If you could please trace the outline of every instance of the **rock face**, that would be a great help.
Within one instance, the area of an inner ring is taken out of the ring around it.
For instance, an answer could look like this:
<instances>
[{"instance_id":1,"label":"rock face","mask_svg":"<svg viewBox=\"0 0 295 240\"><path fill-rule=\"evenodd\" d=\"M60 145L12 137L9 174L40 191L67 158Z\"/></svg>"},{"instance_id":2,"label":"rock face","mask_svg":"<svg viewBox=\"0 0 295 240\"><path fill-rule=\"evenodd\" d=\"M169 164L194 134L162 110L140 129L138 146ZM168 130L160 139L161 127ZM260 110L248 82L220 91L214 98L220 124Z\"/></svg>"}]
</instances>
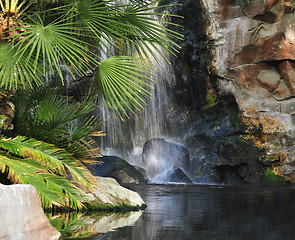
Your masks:
<instances>
[{"instance_id":1,"label":"rock face","mask_svg":"<svg viewBox=\"0 0 295 240\"><path fill-rule=\"evenodd\" d=\"M149 178L152 179L157 175L169 170L171 168L175 166L182 167L185 171L189 169L189 164L190 164L188 151L184 147L180 145L175 143L169 142L162 138L152 138L144 143L142 156L143 166L146 170Z\"/></svg>"},{"instance_id":2,"label":"rock face","mask_svg":"<svg viewBox=\"0 0 295 240\"><path fill-rule=\"evenodd\" d=\"M88 169L90 170L93 175L98 176L107 177L111 177L117 180L120 184L131 183L144 183L148 181L148 180L143 173L134 166L130 164L126 161L118 157L114 156L105 156L95 159L100 163L96 164L87 165Z\"/></svg>"},{"instance_id":3,"label":"rock face","mask_svg":"<svg viewBox=\"0 0 295 240\"><path fill-rule=\"evenodd\" d=\"M295 21L295 16L289 1L283 0L229 1L203 0L202 4L205 12L204 16L208 23L207 28L207 35L212 45L212 65L214 69L213 75L218 79L216 83L219 87L219 94L232 94L235 98L245 127L243 139L251 143L261 150L261 158L263 163L267 164L278 174L285 177L289 180L295 181L295 170L294 163L295 159L294 140L295 127L294 123L295 105L295 39L294 35Z\"/></svg>"},{"instance_id":4,"label":"rock face","mask_svg":"<svg viewBox=\"0 0 295 240\"><path fill-rule=\"evenodd\" d=\"M50 224L42 209L41 201L36 189L31 185L9 185L9 186L0 184L0 224L1 228L0 235L0 239L15 240L51 240L60 239L61 237L60 233L52 226Z\"/></svg>"}]
</instances>

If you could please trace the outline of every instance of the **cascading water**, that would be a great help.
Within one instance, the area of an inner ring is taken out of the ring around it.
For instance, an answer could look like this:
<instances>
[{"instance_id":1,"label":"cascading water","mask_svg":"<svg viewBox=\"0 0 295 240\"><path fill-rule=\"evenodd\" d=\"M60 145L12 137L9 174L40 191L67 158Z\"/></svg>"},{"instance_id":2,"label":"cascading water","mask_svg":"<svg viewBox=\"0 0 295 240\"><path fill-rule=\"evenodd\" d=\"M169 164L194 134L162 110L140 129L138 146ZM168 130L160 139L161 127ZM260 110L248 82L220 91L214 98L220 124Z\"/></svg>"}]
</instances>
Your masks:
<instances>
[{"instance_id":1,"label":"cascading water","mask_svg":"<svg viewBox=\"0 0 295 240\"><path fill-rule=\"evenodd\" d=\"M148 177L152 180L156 178L158 174L169 171L176 163L175 161L170 161L171 153L167 149L158 147L155 151L143 160L142 156L143 152L143 147L146 141L154 138L159 139L172 139L175 135L175 131L171 123L171 117L177 107L173 96L169 89L169 84L176 80L169 62L155 50L156 58L150 58L155 69L150 78L154 80L153 87L151 91L151 98L148 99L146 108L135 116L131 116L131 120L127 120L122 122L114 117L105 104L101 100L99 107L101 109L102 117L105 121L103 127L103 131L107 134L101 141L101 153L104 155L113 155L118 156L126 160L131 164L143 167L147 170ZM155 167L158 171L154 171Z\"/></svg>"},{"instance_id":2,"label":"cascading water","mask_svg":"<svg viewBox=\"0 0 295 240\"><path fill-rule=\"evenodd\" d=\"M104 103L100 104L100 107L103 117L106 121L103 126L104 127L103 131L108 134L101 140L101 153L104 155L115 155L127 160L130 163L135 165L142 166L142 151L144 143L149 139L154 138L172 138L173 134L170 124L170 116L174 109L175 103L173 99L169 95L167 81L172 81L174 76L171 70L168 62L164 60L159 63L154 61L155 71L151 77L155 81L153 84L153 88L151 91L151 98L148 100L146 108L135 116L131 116L131 120L127 120L123 122L115 118Z\"/></svg>"}]
</instances>

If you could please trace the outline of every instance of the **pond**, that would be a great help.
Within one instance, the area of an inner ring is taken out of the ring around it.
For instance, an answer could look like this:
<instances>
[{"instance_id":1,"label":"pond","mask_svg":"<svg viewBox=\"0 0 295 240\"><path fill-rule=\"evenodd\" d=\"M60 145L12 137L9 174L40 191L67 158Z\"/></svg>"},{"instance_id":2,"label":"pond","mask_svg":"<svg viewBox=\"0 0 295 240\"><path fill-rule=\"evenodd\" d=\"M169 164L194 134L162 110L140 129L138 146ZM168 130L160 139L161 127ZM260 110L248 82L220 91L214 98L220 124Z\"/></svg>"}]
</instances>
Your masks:
<instances>
[{"instance_id":1,"label":"pond","mask_svg":"<svg viewBox=\"0 0 295 240\"><path fill-rule=\"evenodd\" d=\"M238 186L172 185L163 185L141 184L139 185L127 185L127 187L138 192L145 201L148 207L143 211L124 214L110 214L102 216L84 216L79 221L82 225L78 228L70 228L64 234L79 240L79 228L82 233L80 239L113 239L140 240L179 239L183 240L188 239L260 239L292 239L295 234L295 186L291 185L277 186ZM77 233L75 236L73 232Z\"/></svg>"}]
</instances>

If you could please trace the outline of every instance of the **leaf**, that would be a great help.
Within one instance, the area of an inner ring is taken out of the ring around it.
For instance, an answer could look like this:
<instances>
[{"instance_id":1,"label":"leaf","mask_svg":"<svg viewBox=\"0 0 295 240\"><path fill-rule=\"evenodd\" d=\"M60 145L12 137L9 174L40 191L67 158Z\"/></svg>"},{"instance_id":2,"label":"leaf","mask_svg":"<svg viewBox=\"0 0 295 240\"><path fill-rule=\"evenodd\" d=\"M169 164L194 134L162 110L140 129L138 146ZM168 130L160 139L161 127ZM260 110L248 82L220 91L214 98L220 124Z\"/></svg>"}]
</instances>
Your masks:
<instances>
[{"instance_id":1,"label":"leaf","mask_svg":"<svg viewBox=\"0 0 295 240\"><path fill-rule=\"evenodd\" d=\"M19 28L23 31L14 35L14 39L17 43L17 50L19 59L25 55L27 58L27 64L33 63L31 67L35 72L41 65L42 74L44 75L48 71L57 71L59 77L63 80L62 66L65 66L70 73L74 75L73 70L79 74L82 75L90 69L91 64L96 64L96 60L89 54L87 46L90 45L86 42L81 40L77 31L77 28L73 27L72 23L66 23L62 17L62 16L50 22L45 24L43 19L38 14L36 18L31 18L31 22L24 22L21 24L25 27Z\"/></svg>"},{"instance_id":2,"label":"leaf","mask_svg":"<svg viewBox=\"0 0 295 240\"><path fill-rule=\"evenodd\" d=\"M10 43L1 42L0 45L0 86L11 89L17 88L20 83L25 86L27 85L31 86L34 81L38 86L40 83L38 76L40 72L38 68L34 69L31 59L27 59L27 53L21 54L18 47Z\"/></svg>"},{"instance_id":3,"label":"leaf","mask_svg":"<svg viewBox=\"0 0 295 240\"><path fill-rule=\"evenodd\" d=\"M146 76L150 73L145 70L150 68L145 65L137 58L127 57L122 56L120 57L112 57L100 62L96 77L99 85L102 87L102 91L104 98L110 109L112 109L122 120L124 114L127 118L129 114L125 111L125 107L135 114L134 108L138 110L143 109L143 105L145 105L145 98L151 95L148 90L152 86L144 81L151 82L154 81Z\"/></svg>"},{"instance_id":4,"label":"leaf","mask_svg":"<svg viewBox=\"0 0 295 240\"><path fill-rule=\"evenodd\" d=\"M121 15L120 14L121 20L125 25L120 28L124 33L123 43L132 48L140 55L148 58L152 57L158 61L161 61L160 56L168 61L168 60L164 52L170 53L174 55L178 54L179 45L174 41L180 40L184 37L179 33L170 29L169 26L175 26L180 27L180 26L169 21L164 20L164 18L179 17L166 12L164 13L160 13L165 10L166 5L162 6L155 1L151 2L138 2L134 1L125 6ZM170 8L173 5L169 5Z\"/></svg>"},{"instance_id":5,"label":"leaf","mask_svg":"<svg viewBox=\"0 0 295 240\"><path fill-rule=\"evenodd\" d=\"M14 155L23 157L28 158L28 157L34 159L47 166L47 168L57 172L58 174L65 175L65 170L62 161L59 159L70 157L63 151L56 149L53 145L47 144L43 142L32 139L27 139L26 137L18 136L14 138L0 138L0 147L5 150L9 150Z\"/></svg>"},{"instance_id":6,"label":"leaf","mask_svg":"<svg viewBox=\"0 0 295 240\"><path fill-rule=\"evenodd\" d=\"M0 169L6 169L9 173L9 177L16 183L32 184L37 190L42 200L44 208L52 208L53 205L74 208L81 208L81 204L82 196L69 181L61 177L54 174L46 173L46 168L35 161L31 159L21 159L13 156L1 151L0 154Z\"/></svg>"}]
</instances>

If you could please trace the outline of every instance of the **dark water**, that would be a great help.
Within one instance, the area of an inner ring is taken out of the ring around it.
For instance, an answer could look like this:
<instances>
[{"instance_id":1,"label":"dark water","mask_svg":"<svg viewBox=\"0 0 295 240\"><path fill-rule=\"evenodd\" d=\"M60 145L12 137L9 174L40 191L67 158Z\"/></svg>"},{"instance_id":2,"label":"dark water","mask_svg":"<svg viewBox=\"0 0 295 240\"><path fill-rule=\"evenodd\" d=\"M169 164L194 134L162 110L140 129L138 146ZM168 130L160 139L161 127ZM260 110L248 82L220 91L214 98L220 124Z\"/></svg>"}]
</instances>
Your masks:
<instances>
[{"instance_id":1,"label":"dark water","mask_svg":"<svg viewBox=\"0 0 295 240\"><path fill-rule=\"evenodd\" d=\"M98 233L86 239L98 239L154 240L170 239L168 240L187 239L250 239L268 239L295 239L295 186L246 186L242 187L216 186L201 186L167 185L128 185L127 187L140 193L148 206L131 226L124 226L107 233Z\"/></svg>"}]
</instances>

